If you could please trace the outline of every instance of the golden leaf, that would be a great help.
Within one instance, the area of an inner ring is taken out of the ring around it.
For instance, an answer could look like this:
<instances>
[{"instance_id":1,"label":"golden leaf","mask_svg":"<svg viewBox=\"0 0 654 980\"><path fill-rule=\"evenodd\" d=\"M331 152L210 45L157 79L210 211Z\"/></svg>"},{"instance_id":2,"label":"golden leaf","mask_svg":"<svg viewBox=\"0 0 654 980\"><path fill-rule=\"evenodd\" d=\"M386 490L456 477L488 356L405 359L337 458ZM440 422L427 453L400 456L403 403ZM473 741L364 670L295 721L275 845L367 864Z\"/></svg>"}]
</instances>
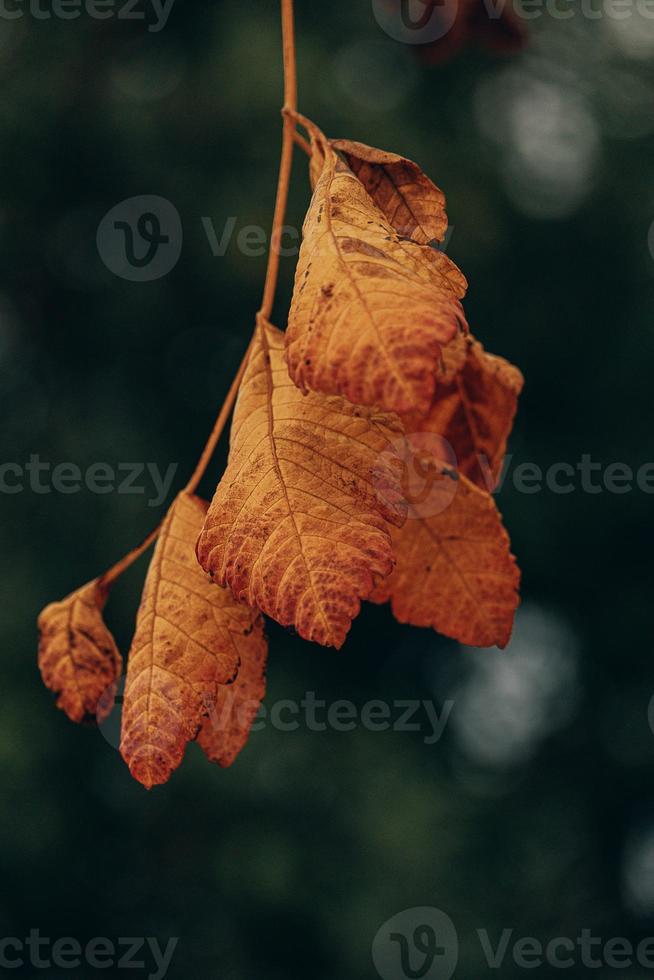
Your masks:
<instances>
[{"instance_id":1,"label":"golden leaf","mask_svg":"<svg viewBox=\"0 0 654 980\"><path fill-rule=\"evenodd\" d=\"M517 401L524 382L521 372L503 358L485 352L483 346L470 336L456 341L447 349L455 354L446 358L446 380L438 388L429 415L422 417L415 414L402 417L407 432L419 431L436 433L449 443L455 453L453 461L460 471L479 487L491 492L497 484L517 407ZM456 351L462 351L461 361L456 362Z\"/></svg>"},{"instance_id":2,"label":"golden leaf","mask_svg":"<svg viewBox=\"0 0 654 980\"><path fill-rule=\"evenodd\" d=\"M371 598L375 603L391 600L393 613L399 622L434 629L467 645L504 647L510 638L514 616L518 603L519 570L510 549L510 543L493 498L460 474L433 461L426 493L410 505L407 520L403 528L392 532L397 565L393 573L378 586Z\"/></svg>"},{"instance_id":3,"label":"golden leaf","mask_svg":"<svg viewBox=\"0 0 654 980\"><path fill-rule=\"evenodd\" d=\"M448 226L444 194L423 172L419 166L412 161L397 154L377 149L358 142L342 139L329 141L332 147L342 153L348 165L378 207L399 235L408 237L421 244L428 245L431 241L442 242Z\"/></svg>"},{"instance_id":4,"label":"golden leaf","mask_svg":"<svg viewBox=\"0 0 654 980\"><path fill-rule=\"evenodd\" d=\"M404 517L397 461L389 441L402 431L397 418L317 394L302 395L289 378L283 355L283 333L261 322L235 407L228 466L214 496L198 545L198 560L222 586L228 584L237 598L254 605L283 625L294 625L301 637L323 644L340 647L355 616L377 580L389 573L393 563L387 521L400 525Z\"/></svg>"},{"instance_id":5,"label":"golden leaf","mask_svg":"<svg viewBox=\"0 0 654 980\"><path fill-rule=\"evenodd\" d=\"M97 579L79 588L64 599L50 604L39 614L38 627L40 632L38 661L44 684L58 695L57 704L72 721L78 722L104 719L113 706L115 686L122 670L122 659L112 635L104 623L102 613L108 594Z\"/></svg>"},{"instance_id":6,"label":"golden leaf","mask_svg":"<svg viewBox=\"0 0 654 980\"><path fill-rule=\"evenodd\" d=\"M464 276L442 251L401 238L353 173L337 156L326 141L318 141L325 158L304 225L286 339L289 374L300 389L342 395L357 404L376 405L389 412L428 411L441 367L441 351L466 325L460 301L466 287Z\"/></svg>"},{"instance_id":7,"label":"golden leaf","mask_svg":"<svg viewBox=\"0 0 654 980\"><path fill-rule=\"evenodd\" d=\"M265 693L265 674L267 655L267 642L261 630L255 628L244 641L241 651L241 663L238 675L233 684L220 687L214 708L203 724L197 739L207 758L223 767L230 766L245 744Z\"/></svg>"},{"instance_id":8,"label":"golden leaf","mask_svg":"<svg viewBox=\"0 0 654 980\"><path fill-rule=\"evenodd\" d=\"M181 493L173 503L165 518L147 575L128 664L122 719L121 752L133 776L147 787L165 782L181 762L187 743L196 738L205 717L215 705L220 685L232 683L237 673L240 655L250 650L253 629L263 636L260 618L253 610L236 603L229 592L214 585L197 563L194 548L208 505L195 496Z\"/></svg>"}]
</instances>

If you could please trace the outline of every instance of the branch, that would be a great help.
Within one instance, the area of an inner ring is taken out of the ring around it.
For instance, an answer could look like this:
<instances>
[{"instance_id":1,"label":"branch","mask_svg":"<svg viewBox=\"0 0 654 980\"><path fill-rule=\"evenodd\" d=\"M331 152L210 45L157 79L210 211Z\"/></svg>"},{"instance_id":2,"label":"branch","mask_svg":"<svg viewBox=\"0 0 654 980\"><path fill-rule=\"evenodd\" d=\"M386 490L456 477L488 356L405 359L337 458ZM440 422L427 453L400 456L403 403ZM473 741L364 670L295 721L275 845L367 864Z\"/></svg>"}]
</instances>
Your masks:
<instances>
[{"instance_id":1,"label":"branch","mask_svg":"<svg viewBox=\"0 0 654 980\"><path fill-rule=\"evenodd\" d=\"M283 135L280 164L266 275L261 305L256 318L257 323L270 318L276 291L279 269L279 248L286 211L294 145L297 140L310 154L310 147L296 130L297 98L297 77L293 4L293 0L281 0L284 84ZM185 488L185 493L194 493L214 452L234 405L254 341L253 334L193 473ZM128 568L137 560L158 537L161 523L140 544L111 567L100 579L100 586L106 590Z\"/></svg>"}]
</instances>

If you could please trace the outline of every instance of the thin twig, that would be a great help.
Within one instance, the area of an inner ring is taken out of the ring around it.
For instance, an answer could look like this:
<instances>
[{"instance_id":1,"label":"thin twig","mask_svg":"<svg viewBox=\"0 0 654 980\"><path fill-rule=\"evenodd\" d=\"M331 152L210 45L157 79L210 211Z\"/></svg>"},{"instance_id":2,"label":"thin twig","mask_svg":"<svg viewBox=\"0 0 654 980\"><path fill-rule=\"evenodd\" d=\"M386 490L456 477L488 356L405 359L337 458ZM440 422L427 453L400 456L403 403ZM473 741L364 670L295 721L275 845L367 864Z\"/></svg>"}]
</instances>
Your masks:
<instances>
[{"instance_id":1,"label":"thin twig","mask_svg":"<svg viewBox=\"0 0 654 980\"><path fill-rule=\"evenodd\" d=\"M139 558L156 539L160 533L161 523L153 529L141 543L107 570L98 580L98 586L101 591L107 592L111 585Z\"/></svg>"},{"instance_id":2,"label":"thin twig","mask_svg":"<svg viewBox=\"0 0 654 980\"><path fill-rule=\"evenodd\" d=\"M274 302L279 270L279 246L286 212L295 138L306 152L311 152L309 145L296 131L297 95L297 78L293 6L293 0L281 0L284 83L283 133L281 157L266 276L261 306L257 316L257 325L270 318ZM194 471L185 488L185 493L194 493L214 452L234 405L253 345L255 334L253 334ZM125 570L130 567L157 538L161 527L160 523L142 542L102 575L99 581L99 587L106 591Z\"/></svg>"},{"instance_id":3,"label":"thin twig","mask_svg":"<svg viewBox=\"0 0 654 980\"><path fill-rule=\"evenodd\" d=\"M307 156L311 157L312 153L311 146L310 144L299 132L295 131L294 134L294 140L297 146L303 150Z\"/></svg>"},{"instance_id":4,"label":"thin twig","mask_svg":"<svg viewBox=\"0 0 654 980\"><path fill-rule=\"evenodd\" d=\"M295 113L297 112L297 78L293 8L293 0L281 0L284 78L283 137L278 181L266 275L262 301L257 320L268 320L272 312L279 270L279 249L282 230L286 211L293 155L294 140L296 129Z\"/></svg>"},{"instance_id":5,"label":"thin twig","mask_svg":"<svg viewBox=\"0 0 654 980\"><path fill-rule=\"evenodd\" d=\"M228 419L236 399L241 382L246 369L253 342L252 338L244 355L218 415L211 433L207 441L194 471L185 488L186 493L193 494L199 483L214 452L225 425Z\"/></svg>"}]
</instances>

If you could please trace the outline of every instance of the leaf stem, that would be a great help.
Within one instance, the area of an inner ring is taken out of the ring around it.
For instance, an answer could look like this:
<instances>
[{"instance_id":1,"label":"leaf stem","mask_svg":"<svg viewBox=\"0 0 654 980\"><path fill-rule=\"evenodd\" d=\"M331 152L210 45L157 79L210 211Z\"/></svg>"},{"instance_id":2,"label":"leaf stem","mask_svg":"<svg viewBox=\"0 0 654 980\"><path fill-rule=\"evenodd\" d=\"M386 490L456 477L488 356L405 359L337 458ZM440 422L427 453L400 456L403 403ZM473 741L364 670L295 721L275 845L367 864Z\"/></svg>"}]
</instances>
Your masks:
<instances>
[{"instance_id":1,"label":"leaf stem","mask_svg":"<svg viewBox=\"0 0 654 980\"><path fill-rule=\"evenodd\" d=\"M274 302L279 270L279 249L287 205L294 146L296 140L306 152L310 147L296 131L297 93L297 78L293 0L281 0L284 82L283 137L278 181L266 275L261 306L257 314L257 324L270 318ZM194 493L214 452L236 400L254 342L255 332L252 337L216 419L215 423L193 473L184 490L188 494ZM98 585L104 592L138 559L157 538L161 527L160 523L139 545L117 562L100 577Z\"/></svg>"},{"instance_id":2,"label":"leaf stem","mask_svg":"<svg viewBox=\"0 0 654 980\"><path fill-rule=\"evenodd\" d=\"M309 143L297 130L294 134L294 140L297 146L302 149L307 156L311 157L312 153L311 147Z\"/></svg>"},{"instance_id":3,"label":"leaf stem","mask_svg":"<svg viewBox=\"0 0 654 980\"><path fill-rule=\"evenodd\" d=\"M295 109L289 108L285 106L283 110L284 115L291 115L295 122L303 127L313 139L324 144L329 142L321 129L312 120L300 113ZM309 145L309 150L312 148Z\"/></svg>"},{"instance_id":4,"label":"leaf stem","mask_svg":"<svg viewBox=\"0 0 654 980\"><path fill-rule=\"evenodd\" d=\"M294 145L296 129L294 114L297 110L297 77L293 9L293 0L281 0L284 84L284 101L283 114L284 124L281 157L266 276L261 307L257 315L257 321L270 319L274 301L279 269L279 247L286 211ZM185 489L189 493L194 493L206 469L235 402L253 344L253 336L236 374L196 468Z\"/></svg>"},{"instance_id":5,"label":"leaf stem","mask_svg":"<svg viewBox=\"0 0 654 980\"><path fill-rule=\"evenodd\" d=\"M161 526L161 522L152 530L142 542L107 570L98 580L98 588L105 594L114 582L137 560L158 537Z\"/></svg>"},{"instance_id":6,"label":"leaf stem","mask_svg":"<svg viewBox=\"0 0 654 980\"><path fill-rule=\"evenodd\" d=\"M253 342L252 338L238 368L215 422L195 469L185 488L186 493L193 494L197 487L215 450L217 444L235 402L241 381L245 372Z\"/></svg>"},{"instance_id":7,"label":"leaf stem","mask_svg":"<svg viewBox=\"0 0 654 980\"><path fill-rule=\"evenodd\" d=\"M283 137L276 197L265 282L261 306L256 319L270 320L274 302L279 270L279 253L281 236L286 212L296 130L295 114L297 110L297 77L294 20L293 13L293 0L281 0L282 35L283 41L284 94L283 119Z\"/></svg>"},{"instance_id":8,"label":"leaf stem","mask_svg":"<svg viewBox=\"0 0 654 980\"><path fill-rule=\"evenodd\" d=\"M257 322L270 319L275 296L279 269L279 248L286 211L296 130L295 115L297 111L297 77L293 4L293 0L281 0L284 88L283 118L284 122L281 158L265 282L261 306L257 314ZM254 341L253 336L236 374L196 468L185 489L189 493L194 493L212 456L236 399Z\"/></svg>"}]
</instances>

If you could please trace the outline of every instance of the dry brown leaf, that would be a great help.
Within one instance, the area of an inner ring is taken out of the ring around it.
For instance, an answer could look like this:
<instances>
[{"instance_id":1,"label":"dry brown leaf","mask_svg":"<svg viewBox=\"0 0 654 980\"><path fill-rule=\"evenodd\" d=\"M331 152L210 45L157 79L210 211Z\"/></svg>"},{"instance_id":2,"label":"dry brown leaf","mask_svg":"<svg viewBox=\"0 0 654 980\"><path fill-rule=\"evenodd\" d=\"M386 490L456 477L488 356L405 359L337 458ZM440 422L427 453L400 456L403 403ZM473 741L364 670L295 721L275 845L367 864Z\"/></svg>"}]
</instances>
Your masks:
<instances>
[{"instance_id":1,"label":"dry brown leaf","mask_svg":"<svg viewBox=\"0 0 654 980\"><path fill-rule=\"evenodd\" d=\"M442 348L467 326L460 301L465 291L465 278L442 251L401 238L360 182L323 139L316 141L325 158L305 222L286 339L290 376L301 389L342 395L357 404L377 405L389 412L428 411L441 367Z\"/></svg>"},{"instance_id":2,"label":"dry brown leaf","mask_svg":"<svg viewBox=\"0 0 654 980\"><path fill-rule=\"evenodd\" d=\"M241 652L241 663L238 676L232 685L219 687L215 707L204 721L198 737L198 742L208 759L224 767L230 766L246 743L253 723L265 694L265 676L267 653L267 642L261 631L255 630L244 640Z\"/></svg>"},{"instance_id":3,"label":"dry brown leaf","mask_svg":"<svg viewBox=\"0 0 654 980\"><path fill-rule=\"evenodd\" d=\"M39 614L38 625L40 635L38 661L43 680L46 686L58 695L57 704L74 722L103 720L113 706L116 683L122 671L122 659L112 635L103 620L102 613L108 594L96 579L79 588L64 599L50 604Z\"/></svg>"},{"instance_id":4,"label":"dry brown leaf","mask_svg":"<svg viewBox=\"0 0 654 980\"><path fill-rule=\"evenodd\" d=\"M442 368L442 373L440 378L439 391L441 386L452 381L454 377L463 367L467 357L469 345L467 341L471 334L462 334L443 349Z\"/></svg>"},{"instance_id":5,"label":"dry brown leaf","mask_svg":"<svg viewBox=\"0 0 654 980\"><path fill-rule=\"evenodd\" d=\"M181 762L187 743L196 738L205 717L215 705L220 685L232 683L237 673L241 652L249 653L253 643L263 642L261 620L255 611L234 601L230 592L213 584L196 562L195 543L206 515L207 503L182 492L173 503L165 518L147 575L128 664L122 719L121 752L133 776L147 787L165 782Z\"/></svg>"},{"instance_id":6,"label":"dry brown leaf","mask_svg":"<svg viewBox=\"0 0 654 980\"><path fill-rule=\"evenodd\" d=\"M429 415L422 417L415 414L402 417L407 432L429 432L438 434L453 448L455 463L460 471L478 486L490 492L496 487L517 407L517 401L524 382L521 372L503 358L487 353L479 342L470 337L464 337L450 345L446 362L445 382L439 385Z\"/></svg>"},{"instance_id":7,"label":"dry brown leaf","mask_svg":"<svg viewBox=\"0 0 654 980\"><path fill-rule=\"evenodd\" d=\"M325 155L322 143L319 143L312 135L311 142L311 154L309 158L309 170L310 182L312 191L314 192L323 169L325 161Z\"/></svg>"},{"instance_id":8,"label":"dry brown leaf","mask_svg":"<svg viewBox=\"0 0 654 980\"><path fill-rule=\"evenodd\" d=\"M294 625L301 637L326 645L342 646L351 622L375 584L393 568L388 521L400 525L404 517L397 456L393 455L391 441L403 431L397 418L314 393L303 396L290 380L283 356L284 335L267 323L260 325L234 413L228 467L216 491L198 545L198 559L222 586L228 584L237 598L256 606L283 625Z\"/></svg>"},{"instance_id":9,"label":"dry brown leaf","mask_svg":"<svg viewBox=\"0 0 654 980\"><path fill-rule=\"evenodd\" d=\"M484 647L496 645L502 648L508 643L518 602L519 570L510 549L510 543L493 498L452 469L432 463L431 477L427 485L428 492L409 506L407 521L403 528L392 532L397 565L392 575L380 584L371 597L376 603L391 600L393 613L399 622L434 629L467 645Z\"/></svg>"},{"instance_id":10,"label":"dry brown leaf","mask_svg":"<svg viewBox=\"0 0 654 980\"><path fill-rule=\"evenodd\" d=\"M397 154L377 149L355 141L338 139L330 141L332 147L342 153L349 167L365 188L372 199L399 235L408 237L421 244L426 245L433 241L442 242L448 226L444 194L423 172L419 166L412 161Z\"/></svg>"}]
</instances>

